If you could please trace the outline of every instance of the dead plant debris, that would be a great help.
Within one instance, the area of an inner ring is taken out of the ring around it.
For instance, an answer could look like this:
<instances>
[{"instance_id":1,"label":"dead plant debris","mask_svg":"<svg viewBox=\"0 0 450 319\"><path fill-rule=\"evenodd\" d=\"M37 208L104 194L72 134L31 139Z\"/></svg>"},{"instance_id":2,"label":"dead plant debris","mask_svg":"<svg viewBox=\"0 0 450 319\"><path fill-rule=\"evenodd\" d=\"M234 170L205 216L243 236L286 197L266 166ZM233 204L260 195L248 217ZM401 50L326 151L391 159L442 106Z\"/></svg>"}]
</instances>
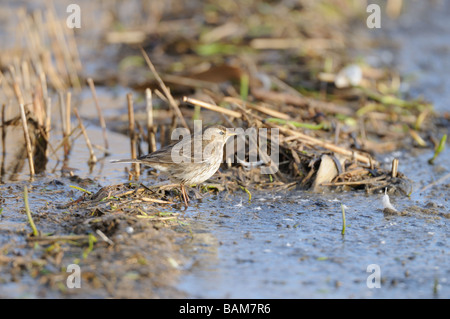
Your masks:
<instances>
[{"instance_id":1,"label":"dead plant debris","mask_svg":"<svg viewBox=\"0 0 450 319\"><path fill-rule=\"evenodd\" d=\"M135 168L128 171L130 182L100 187L90 179L79 178L74 167L69 166L72 145L82 135L88 148L90 170L104 163L115 146L107 136L110 129L130 135L130 152L137 156L170 143L170 133L177 127L193 128L193 121L201 119L205 125L218 124L237 129L267 129L267 145L244 136L245 151L242 158L234 153L224 161L219 172L207 184L190 187L190 195L199 198L215 193L245 192L251 202L253 190L283 191L298 188L321 192L330 190L347 191L363 189L369 194L388 188L390 193L411 194L411 186L398 159L389 168L380 164L380 155L404 148L436 148L434 161L446 142L438 128L448 128L449 119L437 118L428 101L407 99L401 91L402 77L390 66L375 67L349 56L346 50L360 43L371 47L374 43L350 32L366 8L357 1L273 1L268 3L252 0L241 6L235 1L221 0L205 6L187 0L167 7L163 2L141 2L132 17L120 9L126 2L89 3L96 18L82 20L86 26L77 33L65 26L66 19L50 5L32 12L22 8L10 13L18 18L10 36L15 46L0 50L0 87L2 152L0 177L5 196L1 196L0 225L0 247L1 283L21 283L26 275L38 283L29 294L45 297L78 295L115 298L183 296L170 287L179 273L184 258L177 244L190 236L189 225L180 214L179 190L172 185L141 184L146 173L156 176L153 170ZM122 115L102 113L109 107L100 101L100 88L122 85L133 92L116 97L124 106ZM25 210L13 209L22 200L23 185L15 184L24 169L35 182L26 194L26 203L44 199L46 203L26 210L30 223L17 223L15 219L24 220ZM259 148L279 146L278 169L272 174L261 174L261 169L270 162L271 151L262 152L256 163L250 163L250 144ZM82 105L96 109L98 118L91 120L102 128L103 145L94 145L87 134ZM81 265L83 284L81 291L69 290L65 284L68 264ZM108 66L90 75L84 69L78 46L89 52L87 60L105 60ZM57 179L43 185L39 177L43 173L58 174L77 186L70 188ZM435 214L434 210L411 207L408 211ZM98 30L99 38L93 42L91 30ZM107 19L97 19L106 12L112 15ZM30 237L31 220L36 224ZM49 159L56 164L48 168Z\"/></svg>"}]
</instances>

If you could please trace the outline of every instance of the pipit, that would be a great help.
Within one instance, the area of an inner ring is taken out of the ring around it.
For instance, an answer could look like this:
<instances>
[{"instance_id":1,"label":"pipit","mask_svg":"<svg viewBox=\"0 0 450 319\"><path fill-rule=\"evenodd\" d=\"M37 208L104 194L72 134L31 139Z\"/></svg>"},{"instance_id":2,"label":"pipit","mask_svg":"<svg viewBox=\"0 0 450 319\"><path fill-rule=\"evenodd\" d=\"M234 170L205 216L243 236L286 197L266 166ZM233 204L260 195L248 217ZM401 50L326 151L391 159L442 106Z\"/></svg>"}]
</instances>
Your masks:
<instances>
[{"instance_id":1,"label":"pipit","mask_svg":"<svg viewBox=\"0 0 450 319\"><path fill-rule=\"evenodd\" d=\"M202 134L193 134L184 138L180 141L166 146L152 153L140 157L136 159L127 159L111 161L114 163L140 163L158 170L166 174L169 179L175 183L180 184L182 194L185 205L188 206L189 198L185 189L185 185L199 184L205 181L213 175L218 170L223 158L223 148L228 139L236 134L227 131L225 127L218 125L214 125L204 129Z\"/></svg>"}]
</instances>

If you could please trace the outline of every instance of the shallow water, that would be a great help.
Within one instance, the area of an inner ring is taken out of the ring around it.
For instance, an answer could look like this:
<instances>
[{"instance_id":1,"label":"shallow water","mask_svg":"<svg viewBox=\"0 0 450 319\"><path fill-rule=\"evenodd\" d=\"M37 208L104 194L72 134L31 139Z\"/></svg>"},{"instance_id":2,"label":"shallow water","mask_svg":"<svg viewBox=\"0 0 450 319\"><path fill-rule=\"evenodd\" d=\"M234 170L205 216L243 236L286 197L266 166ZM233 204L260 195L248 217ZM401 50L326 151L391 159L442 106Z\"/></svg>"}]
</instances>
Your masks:
<instances>
[{"instance_id":1,"label":"shallow water","mask_svg":"<svg viewBox=\"0 0 450 319\"><path fill-rule=\"evenodd\" d=\"M205 298L427 298L439 297L444 298L450 296L449 274L449 243L447 235L450 230L448 219L425 214L413 213L409 216L385 217L382 211L382 195L367 195L362 192L317 195L302 191L296 191L283 194L256 194L249 205L246 196L233 196L226 200L208 199L196 209L189 210L188 214L195 219L193 226L200 236L208 238L204 231L215 239L200 243L188 249L196 253L196 265L190 274L181 279L179 287L196 297ZM429 198L416 193L409 198L391 197L391 203L400 211L407 211L412 204L423 207L430 200L449 214L447 198ZM379 265L381 272L381 289L367 287L368 272L367 267L372 264ZM346 226L345 235L341 235L342 221L340 203L345 204Z\"/></svg>"},{"instance_id":2,"label":"shallow water","mask_svg":"<svg viewBox=\"0 0 450 319\"><path fill-rule=\"evenodd\" d=\"M435 298L450 298L450 249L448 235L450 230L448 219L420 213L413 213L409 216L385 217L382 211L382 194L369 196L361 193L315 195L306 192L297 191L284 194L257 194L249 205L245 195L232 197L227 201L209 200L199 206L201 211L188 211L195 219L194 227L202 237L215 238L208 244L200 243L192 249L197 253L197 262L191 273L180 280L179 287L196 297L207 298ZM411 1L406 4L406 14L395 21L383 20L382 29L370 31L374 36L385 37L398 45L396 50L382 49L374 53L377 61L390 57L386 62L395 65L402 74L415 77L405 88L413 97L422 96L434 103L437 112L449 112L450 51L449 42L450 19L450 3ZM432 151L424 152L417 158L406 152L397 152L381 159L388 167L395 156L400 159L400 170L414 182L412 197L391 197L391 202L399 211L413 211L410 206L437 207L440 212L448 214L449 180L420 193L423 187L449 173L450 153L447 147L433 167L426 162L432 155ZM379 264L381 272L381 288L367 288L367 277L372 274L366 270L369 264ZM341 235L342 222L339 202L346 206L347 229L344 236Z\"/></svg>"},{"instance_id":3,"label":"shallow water","mask_svg":"<svg viewBox=\"0 0 450 319\"><path fill-rule=\"evenodd\" d=\"M379 159L389 167L393 157L400 158L399 170L414 181L412 197L391 196L391 202L398 210L409 212L408 216L385 216L382 211L382 194L368 196L363 192L316 194L303 191L293 191L273 194L266 192L254 193L250 204L246 193L211 195L185 211L184 216L190 219L189 224L193 232L193 241L183 245L184 253L192 260L181 266L186 270L176 287L195 298L450 298L449 222L442 214L448 214L448 180L424 192L419 190L448 173L450 154L448 147L432 167L426 162L432 155L432 151L423 151L417 158L406 152L398 152ZM399 50L391 52L394 65L398 65L402 72L416 75L418 80L410 84L413 96L422 94L436 105L436 109L442 112L448 110L450 72L448 38L450 23L447 18L450 8L449 3L439 4L423 15L423 4L412 2L410 14L400 18L397 24L388 21L379 34L389 36L399 43ZM104 185L128 181L123 165L111 164L108 160L129 157L129 141L126 136L108 131L112 155L102 160L90 172L87 163L89 155L81 137L76 141L67 165L76 168L73 172L83 178L89 177ZM373 264L379 265L381 272L381 288L369 288L367 267ZM95 123L88 123L88 133L94 144L103 145L101 130ZM96 117L93 103L83 103L80 110L83 117ZM47 168L59 167L54 173L49 172L46 177L59 178L60 164L50 159ZM97 88L100 99L114 100L114 92ZM346 208L346 235L341 234L342 225L341 202ZM438 214L419 213L412 206L424 209L434 207ZM23 215L19 215L13 227L25 227ZM3 287L13 298L16 286L12 283L10 288ZM8 235L1 235L0 243L9 240ZM26 167L19 179L27 180ZM115 102L124 109L125 101ZM35 194L30 200L40 200Z\"/></svg>"}]
</instances>

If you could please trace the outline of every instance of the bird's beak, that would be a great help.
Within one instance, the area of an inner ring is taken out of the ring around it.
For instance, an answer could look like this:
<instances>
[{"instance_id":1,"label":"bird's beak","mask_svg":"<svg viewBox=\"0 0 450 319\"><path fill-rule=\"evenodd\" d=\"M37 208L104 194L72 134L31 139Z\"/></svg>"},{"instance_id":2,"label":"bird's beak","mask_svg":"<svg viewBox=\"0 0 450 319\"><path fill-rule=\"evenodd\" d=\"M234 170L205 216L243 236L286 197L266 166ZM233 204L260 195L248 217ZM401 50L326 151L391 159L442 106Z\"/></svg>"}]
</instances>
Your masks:
<instances>
[{"instance_id":1,"label":"bird's beak","mask_svg":"<svg viewBox=\"0 0 450 319\"><path fill-rule=\"evenodd\" d=\"M227 137L229 137L237 135L237 133L231 132L226 132Z\"/></svg>"}]
</instances>

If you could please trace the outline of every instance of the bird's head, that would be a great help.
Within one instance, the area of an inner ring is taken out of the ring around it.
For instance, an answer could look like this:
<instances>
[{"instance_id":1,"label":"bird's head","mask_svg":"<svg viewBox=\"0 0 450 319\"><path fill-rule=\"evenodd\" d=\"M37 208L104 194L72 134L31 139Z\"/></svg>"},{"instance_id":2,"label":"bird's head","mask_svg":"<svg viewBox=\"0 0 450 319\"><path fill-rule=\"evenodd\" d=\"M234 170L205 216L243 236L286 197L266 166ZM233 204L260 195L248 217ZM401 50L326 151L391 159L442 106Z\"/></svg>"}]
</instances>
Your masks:
<instances>
[{"instance_id":1,"label":"bird's head","mask_svg":"<svg viewBox=\"0 0 450 319\"><path fill-rule=\"evenodd\" d=\"M230 137L237 135L237 134L228 129L223 126L219 125L216 125L208 127L204 130L203 136L203 140L206 141L210 141L219 142L223 144L225 144Z\"/></svg>"}]
</instances>

